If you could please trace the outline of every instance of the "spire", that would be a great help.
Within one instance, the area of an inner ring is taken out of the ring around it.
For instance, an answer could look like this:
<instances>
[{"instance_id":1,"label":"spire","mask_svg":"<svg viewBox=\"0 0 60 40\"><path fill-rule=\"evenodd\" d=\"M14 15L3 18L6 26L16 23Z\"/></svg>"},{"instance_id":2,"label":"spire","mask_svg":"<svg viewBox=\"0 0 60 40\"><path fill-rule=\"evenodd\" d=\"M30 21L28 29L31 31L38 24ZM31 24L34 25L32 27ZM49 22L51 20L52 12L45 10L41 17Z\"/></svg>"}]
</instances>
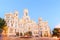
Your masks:
<instances>
[{"instance_id":1,"label":"spire","mask_svg":"<svg viewBox=\"0 0 60 40\"><path fill-rule=\"evenodd\" d=\"M27 16L28 14L28 9L24 9L24 16Z\"/></svg>"}]
</instances>

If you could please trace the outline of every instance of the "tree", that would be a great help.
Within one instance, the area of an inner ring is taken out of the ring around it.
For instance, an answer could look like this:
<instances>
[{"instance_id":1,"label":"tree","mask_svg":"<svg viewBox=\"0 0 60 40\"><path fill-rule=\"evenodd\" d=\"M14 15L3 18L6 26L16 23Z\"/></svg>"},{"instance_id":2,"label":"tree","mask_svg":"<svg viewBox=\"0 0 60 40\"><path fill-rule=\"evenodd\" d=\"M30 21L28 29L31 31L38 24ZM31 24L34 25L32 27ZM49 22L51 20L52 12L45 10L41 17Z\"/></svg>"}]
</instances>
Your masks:
<instances>
[{"instance_id":1,"label":"tree","mask_svg":"<svg viewBox=\"0 0 60 40\"><path fill-rule=\"evenodd\" d=\"M55 36L59 37L60 35L60 28L54 28L53 32L53 36Z\"/></svg>"},{"instance_id":2,"label":"tree","mask_svg":"<svg viewBox=\"0 0 60 40\"><path fill-rule=\"evenodd\" d=\"M24 36L28 35L26 36L32 36L32 32L30 31L29 31L25 33L24 32Z\"/></svg>"},{"instance_id":3,"label":"tree","mask_svg":"<svg viewBox=\"0 0 60 40\"><path fill-rule=\"evenodd\" d=\"M0 18L0 34L2 30L3 32L3 30L6 25L6 23L4 19L2 18Z\"/></svg>"},{"instance_id":4,"label":"tree","mask_svg":"<svg viewBox=\"0 0 60 40\"><path fill-rule=\"evenodd\" d=\"M5 35L7 35L8 29L7 25L3 28Z\"/></svg>"},{"instance_id":5,"label":"tree","mask_svg":"<svg viewBox=\"0 0 60 40\"><path fill-rule=\"evenodd\" d=\"M32 32L30 31L28 32L29 36L32 36Z\"/></svg>"}]
</instances>

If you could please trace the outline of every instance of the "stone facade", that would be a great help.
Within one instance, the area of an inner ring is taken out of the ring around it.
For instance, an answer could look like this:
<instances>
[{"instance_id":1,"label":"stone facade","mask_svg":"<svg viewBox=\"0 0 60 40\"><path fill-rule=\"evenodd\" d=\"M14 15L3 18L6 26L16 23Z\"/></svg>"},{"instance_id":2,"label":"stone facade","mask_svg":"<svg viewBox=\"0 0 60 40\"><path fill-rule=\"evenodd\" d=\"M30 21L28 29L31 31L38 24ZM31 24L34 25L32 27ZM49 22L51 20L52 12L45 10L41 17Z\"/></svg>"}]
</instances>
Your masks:
<instances>
[{"instance_id":1,"label":"stone facade","mask_svg":"<svg viewBox=\"0 0 60 40\"><path fill-rule=\"evenodd\" d=\"M43 37L44 35L45 34L50 35L50 29L48 25L48 22L43 22L41 18L39 18L38 24L34 21L30 19L29 15L28 14L28 10L26 9L24 9L24 14L22 18L20 20L18 17L18 11L15 11L13 15L12 13L5 14L5 20L7 24L8 28L8 34L7 32L8 37L10 35L16 35L17 31L19 34L19 36L21 32L24 36L24 32L25 33L29 31L31 31L33 36L40 35L41 37L41 33Z\"/></svg>"},{"instance_id":2,"label":"stone facade","mask_svg":"<svg viewBox=\"0 0 60 40\"><path fill-rule=\"evenodd\" d=\"M19 31L18 30L18 12L16 11L15 10L14 14L10 13L9 14L5 14L5 18L8 28L8 33L6 34L11 35L15 35L15 32Z\"/></svg>"},{"instance_id":3,"label":"stone facade","mask_svg":"<svg viewBox=\"0 0 60 40\"><path fill-rule=\"evenodd\" d=\"M50 37L51 36L50 29L50 28L47 21L43 21L42 18L39 18L38 21L39 31L39 35L42 37Z\"/></svg>"}]
</instances>

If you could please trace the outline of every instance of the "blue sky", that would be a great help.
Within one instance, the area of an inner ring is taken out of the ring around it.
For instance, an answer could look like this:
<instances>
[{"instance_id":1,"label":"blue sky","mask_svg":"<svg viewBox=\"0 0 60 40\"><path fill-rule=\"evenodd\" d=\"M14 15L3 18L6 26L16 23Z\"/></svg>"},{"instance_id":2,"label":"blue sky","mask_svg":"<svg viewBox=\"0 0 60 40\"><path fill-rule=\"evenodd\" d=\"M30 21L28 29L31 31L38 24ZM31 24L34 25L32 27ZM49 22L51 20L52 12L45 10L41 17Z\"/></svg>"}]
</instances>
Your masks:
<instances>
[{"instance_id":1,"label":"blue sky","mask_svg":"<svg viewBox=\"0 0 60 40\"><path fill-rule=\"evenodd\" d=\"M29 15L31 18L32 19L37 22L38 22L38 18L41 17L42 17L44 21L48 21L49 25L52 31L54 27L58 24L60 24L60 0L0 0L0 17L4 18L4 14L10 12L14 12L14 10L18 10L19 12L19 17L20 19L23 15L23 11L26 7L29 11Z\"/></svg>"}]
</instances>

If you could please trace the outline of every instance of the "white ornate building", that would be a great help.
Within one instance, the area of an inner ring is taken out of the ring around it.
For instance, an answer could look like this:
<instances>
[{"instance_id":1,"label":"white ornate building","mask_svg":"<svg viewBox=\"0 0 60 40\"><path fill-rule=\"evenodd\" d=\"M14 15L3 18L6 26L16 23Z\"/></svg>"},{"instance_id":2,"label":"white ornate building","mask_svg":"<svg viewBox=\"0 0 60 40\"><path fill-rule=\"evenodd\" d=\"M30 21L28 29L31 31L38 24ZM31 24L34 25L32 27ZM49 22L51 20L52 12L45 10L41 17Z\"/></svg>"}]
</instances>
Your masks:
<instances>
[{"instance_id":1,"label":"white ornate building","mask_svg":"<svg viewBox=\"0 0 60 40\"><path fill-rule=\"evenodd\" d=\"M51 36L50 29L50 28L47 21L43 21L42 18L37 19L40 21L38 21L39 31L39 35L42 37L50 37Z\"/></svg>"},{"instance_id":2,"label":"white ornate building","mask_svg":"<svg viewBox=\"0 0 60 40\"><path fill-rule=\"evenodd\" d=\"M33 36L36 35L38 35L38 27L36 23L35 21L34 23L33 19L32 21L28 15L28 10L26 9L24 10L24 14L22 18L21 20L20 18L19 25L21 34L22 32L24 36L24 32L25 33L29 31L31 31ZM36 33L35 34L35 32L36 32Z\"/></svg>"},{"instance_id":3,"label":"white ornate building","mask_svg":"<svg viewBox=\"0 0 60 40\"><path fill-rule=\"evenodd\" d=\"M15 35L15 31L16 32L19 30L18 27L19 29L18 25L19 21L18 23L18 12L16 11L15 10L14 14L10 13L9 14L5 14L5 18L8 28L8 33L6 34L11 35Z\"/></svg>"},{"instance_id":4,"label":"white ornate building","mask_svg":"<svg viewBox=\"0 0 60 40\"><path fill-rule=\"evenodd\" d=\"M18 17L18 11L15 11L13 15L12 13L5 14L5 18L8 28L8 34L7 32L8 36L11 35L16 35L16 32L20 33L18 34L23 33L24 36L24 32L25 33L29 31L31 31L33 36L40 35L40 37L42 32L43 37L45 33L49 34L50 36L50 29L48 25L48 22L43 22L41 18L39 18L39 20L38 24L34 21L30 19L29 15L28 14L28 10L26 9L24 9L24 14L22 18L20 20Z\"/></svg>"}]
</instances>

